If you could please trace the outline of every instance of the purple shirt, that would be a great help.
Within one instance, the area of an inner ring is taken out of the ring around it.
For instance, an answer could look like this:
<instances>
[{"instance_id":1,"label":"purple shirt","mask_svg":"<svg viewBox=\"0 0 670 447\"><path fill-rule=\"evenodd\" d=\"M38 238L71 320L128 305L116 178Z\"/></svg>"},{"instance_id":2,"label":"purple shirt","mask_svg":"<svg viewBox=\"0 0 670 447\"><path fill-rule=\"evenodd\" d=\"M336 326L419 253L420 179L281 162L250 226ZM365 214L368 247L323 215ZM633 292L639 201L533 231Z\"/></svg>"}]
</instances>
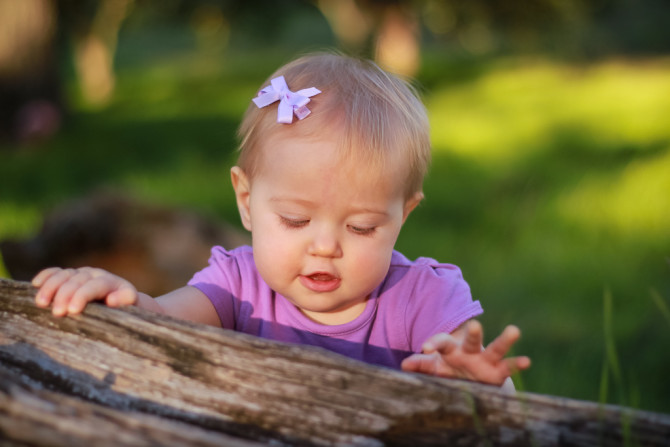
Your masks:
<instances>
[{"instance_id":1,"label":"purple shirt","mask_svg":"<svg viewBox=\"0 0 670 447\"><path fill-rule=\"evenodd\" d=\"M484 312L478 301L472 301L469 287L462 277L460 269L453 265L439 263L432 259L422 257L412 262L398 252L393 252L389 271L382 283L372 292L363 312L352 321L341 325L322 325L309 319L284 297L269 288L257 271L251 247L245 246L229 251L218 246L213 248L208 267L195 274L188 284L201 290L212 302L224 328L279 341L318 346L365 362L399 369L401 361L412 353L421 352L421 345L431 336L440 332L452 332L467 320Z\"/></svg>"}]
</instances>

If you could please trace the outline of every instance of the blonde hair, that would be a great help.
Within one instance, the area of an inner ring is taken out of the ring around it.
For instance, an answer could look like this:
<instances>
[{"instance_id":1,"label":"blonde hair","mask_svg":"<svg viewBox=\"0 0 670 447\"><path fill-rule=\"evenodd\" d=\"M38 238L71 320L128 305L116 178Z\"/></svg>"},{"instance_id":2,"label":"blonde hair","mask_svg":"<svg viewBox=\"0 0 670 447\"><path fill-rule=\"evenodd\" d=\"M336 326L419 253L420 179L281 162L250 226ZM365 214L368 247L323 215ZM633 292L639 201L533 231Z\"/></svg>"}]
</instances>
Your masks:
<instances>
[{"instance_id":1,"label":"blonde hair","mask_svg":"<svg viewBox=\"0 0 670 447\"><path fill-rule=\"evenodd\" d=\"M425 108L410 84L386 72L370 61L329 53L317 53L301 57L280 68L268 78L263 87L269 84L270 79L283 75L291 91L312 87L318 88L322 93L313 97L307 106L313 113L299 122L295 116L292 124L277 124L277 104L258 109L252 102L244 115L238 134L240 141L238 164L251 179L257 174L260 164L262 142L280 135L317 139L327 131L338 138L343 157L359 161L370 169L382 170L388 161L399 162L407 169L405 196L406 200L421 190L423 181L430 159L429 125Z\"/></svg>"}]
</instances>

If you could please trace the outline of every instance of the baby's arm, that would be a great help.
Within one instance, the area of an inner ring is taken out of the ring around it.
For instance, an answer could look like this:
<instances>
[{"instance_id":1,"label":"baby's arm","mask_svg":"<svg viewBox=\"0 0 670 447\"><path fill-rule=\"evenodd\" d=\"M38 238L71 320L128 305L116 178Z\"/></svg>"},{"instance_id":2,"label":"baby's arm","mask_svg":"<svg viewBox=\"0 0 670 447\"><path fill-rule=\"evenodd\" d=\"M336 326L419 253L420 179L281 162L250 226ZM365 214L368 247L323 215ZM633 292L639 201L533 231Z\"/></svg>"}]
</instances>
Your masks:
<instances>
[{"instance_id":1,"label":"baby's arm","mask_svg":"<svg viewBox=\"0 0 670 447\"><path fill-rule=\"evenodd\" d=\"M422 353L412 355L404 360L401 366L403 370L417 372L445 377L458 378L498 385L513 386L508 379L512 374L530 367L530 359L524 356L518 357L504 357L520 336L520 330L514 326L507 326L502 334L486 347L482 349L483 335L481 324L474 319L462 325L451 334L441 333L432 336L424 343Z\"/></svg>"},{"instance_id":2,"label":"baby's arm","mask_svg":"<svg viewBox=\"0 0 670 447\"><path fill-rule=\"evenodd\" d=\"M52 307L52 314L58 317L81 313L89 302L100 300L105 302L107 306L116 307L131 305L180 318L216 326L220 326L220 321L215 309L207 297L195 287L183 287L155 299L143 293L138 292L130 282L105 270L88 267L76 269L49 268L42 271L36 275L32 282L35 287L39 288L36 298L36 304L40 307Z\"/></svg>"}]
</instances>

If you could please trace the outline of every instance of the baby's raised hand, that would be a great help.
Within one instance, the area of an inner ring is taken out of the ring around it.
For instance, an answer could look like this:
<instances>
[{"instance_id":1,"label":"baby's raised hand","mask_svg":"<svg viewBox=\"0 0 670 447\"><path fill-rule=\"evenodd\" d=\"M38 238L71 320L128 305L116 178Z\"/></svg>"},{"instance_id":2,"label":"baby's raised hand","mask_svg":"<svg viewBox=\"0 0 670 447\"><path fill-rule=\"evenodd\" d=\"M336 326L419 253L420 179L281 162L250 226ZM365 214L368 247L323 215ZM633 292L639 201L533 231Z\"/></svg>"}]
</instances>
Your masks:
<instances>
[{"instance_id":1,"label":"baby's raised hand","mask_svg":"<svg viewBox=\"0 0 670 447\"><path fill-rule=\"evenodd\" d=\"M464 379L497 385L502 385L511 374L530 367L530 359L524 356L518 357L505 357L512 346L520 337L520 330L514 326L507 326L500 336L482 350L483 332L481 324L473 319L451 334L441 333L432 336L424 343L422 353L412 355L404 360L401 366L402 370L446 377Z\"/></svg>"},{"instance_id":2,"label":"baby's raised hand","mask_svg":"<svg viewBox=\"0 0 670 447\"><path fill-rule=\"evenodd\" d=\"M63 269L55 267L46 269L38 273L32 281L33 285L39 289L36 298L36 304L40 307L47 307L52 304L52 314L58 317L82 312L89 302L103 299L108 306L115 307L135 304L138 299L138 293L134 286L126 280L101 269L86 267L75 269Z\"/></svg>"}]
</instances>

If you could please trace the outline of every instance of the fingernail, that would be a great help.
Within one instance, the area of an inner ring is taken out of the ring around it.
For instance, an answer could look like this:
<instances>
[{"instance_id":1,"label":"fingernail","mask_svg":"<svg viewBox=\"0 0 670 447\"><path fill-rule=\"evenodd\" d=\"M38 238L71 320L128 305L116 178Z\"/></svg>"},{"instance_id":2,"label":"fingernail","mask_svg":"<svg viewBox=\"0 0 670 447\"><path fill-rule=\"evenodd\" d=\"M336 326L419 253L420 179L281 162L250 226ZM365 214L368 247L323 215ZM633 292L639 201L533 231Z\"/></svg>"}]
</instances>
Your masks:
<instances>
[{"instance_id":1,"label":"fingernail","mask_svg":"<svg viewBox=\"0 0 670 447\"><path fill-rule=\"evenodd\" d=\"M79 309L77 305L70 305L68 308L68 312L71 313L79 313L80 310Z\"/></svg>"}]
</instances>

